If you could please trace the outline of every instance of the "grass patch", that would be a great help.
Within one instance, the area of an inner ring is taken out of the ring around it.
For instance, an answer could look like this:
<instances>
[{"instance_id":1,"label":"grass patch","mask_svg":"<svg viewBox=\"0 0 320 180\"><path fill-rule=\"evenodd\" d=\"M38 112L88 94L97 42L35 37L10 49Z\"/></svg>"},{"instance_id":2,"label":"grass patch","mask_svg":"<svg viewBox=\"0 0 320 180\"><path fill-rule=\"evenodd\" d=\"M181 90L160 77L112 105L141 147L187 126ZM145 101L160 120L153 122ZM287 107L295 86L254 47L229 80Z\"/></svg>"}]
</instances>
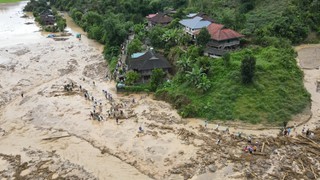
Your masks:
<instances>
[{"instance_id":1,"label":"grass patch","mask_svg":"<svg viewBox=\"0 0 320 180\"><path fill-rule=\"evenodd\" d=\"M20 0L0 0L0 3L12 3L22 1Z\"/></svg>"},{"instance_id":2,"label":"grass patch","mask_svg":"<svg viewBox=\"0 0 320 180\"><path fill-rule=\"evenodd\" d=\"M247 49L231 54L231 66L225 67L222 59L210 59L212 70L213 73L208 76L212 84L210 90L203 94L187 83L174 79L170 85L157 91L156 96L173 104L179 111L182 116L189 117L199 117L208 119L231 120L239 120L249 122L254 124L263 122L265 123L280 124L284 121L290 119L292 115L299 113L310 103L310 96L304 87L303 82L303 72L296 66L295 53L290 49L277 49L273 47L265 48L252 48L250 49L256 58L256 71L253 84L247 85L241 84L241 79L240 68L241 62L248 50Z\"/></svg>"}]
</instances>

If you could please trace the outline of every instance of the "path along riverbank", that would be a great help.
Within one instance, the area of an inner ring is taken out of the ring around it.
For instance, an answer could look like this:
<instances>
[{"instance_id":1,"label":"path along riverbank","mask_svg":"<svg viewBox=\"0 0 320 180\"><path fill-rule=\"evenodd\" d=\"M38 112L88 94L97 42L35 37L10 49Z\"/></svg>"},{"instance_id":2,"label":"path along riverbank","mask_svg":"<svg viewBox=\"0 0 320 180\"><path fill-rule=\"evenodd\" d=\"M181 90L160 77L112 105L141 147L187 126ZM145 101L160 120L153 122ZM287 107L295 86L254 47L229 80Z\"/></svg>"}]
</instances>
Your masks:
<instances>
[{"instance_id":1,"label":"path along riverbank","mask_svg":"<svg viewBox=\"0 0 320 180\"><path fill-rule=\"evenodd\" d=\"M177 113L169 104L153 100L150 96L143 94L126 96L115 94L115 83L106 79L107 67L101 53L102 46L83 36L81 42L73 36L65 41L53 41L40 32L35 24L25 25L34 20L20 18L23 14L21 10L26 2L7 5L0 5L0 33L6 35L0 37L0 143L0 177L9 179L13 177L28 178L42 177L47 179L63 177L67 178L94 179L178 179L191 178L195 179L210 178L224 178L230 179L244 175L242 171L244 167L230 159L243 155L241 147L246 144L246 140L234 140L232 134L240 131L251 136L262 144L262 139L278 133L278 129L255 130L256 126L249 129L230 128L230 134L223 132L227 126L220 126L216 132L216 124L209 124L207 128L203 128L204 122L196 119L181 119ZM311 111L313 115L307 125L310 129L319 123L319 93L315 92L314 82L319 75L319 70L315 69L311 71L305 71L305 84L313 99ZM106 90L118 104L127 104L121 109L128 118L120 119L118 125L115 119L106 115L112 104L105 99L102 90ZM88 91L101 105L104 121L93 120L90 116L94 103L84 98L80 87ZM67 17L69 32L86 34ZM64 91L64 85L73 83L74 87L72 93ZM272 172L274 167L280 167L276 163L269 166L260 173ZM144 129L144 133L137 133L140 126ZM216 144L220 138L222 144ZM300 132L301 125L295 132ZM298 58L303 61L303 56ZM273 160L278 160L276 155Z\"/></svg>"}]
</instances>

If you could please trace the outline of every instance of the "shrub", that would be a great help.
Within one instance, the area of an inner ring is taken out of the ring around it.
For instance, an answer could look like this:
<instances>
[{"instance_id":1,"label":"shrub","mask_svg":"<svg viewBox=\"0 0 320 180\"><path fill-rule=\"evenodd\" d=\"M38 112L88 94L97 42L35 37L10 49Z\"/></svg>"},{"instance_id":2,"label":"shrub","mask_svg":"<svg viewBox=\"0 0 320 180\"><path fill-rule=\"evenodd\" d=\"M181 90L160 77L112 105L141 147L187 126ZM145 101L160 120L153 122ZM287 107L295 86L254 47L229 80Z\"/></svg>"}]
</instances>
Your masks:
<instances>
[{"instance_id":1,"label":"shrub","mask_svg":"<svg viewBox=\"0 0 320 180\"><path fill-rule=\"evenodd\" d=\"M247 55L242 61L241 66L241 71L242 81L244 84L248 84L253 82L253 77L254 77L256 61L255 57Z\"/></svg>"},{"instance_id":2,"label":"shrub","mask_svg":"<svg viewBox=\"0 0 320 180\"><path fill-rule=\"evenodd\" d=\"M161 69L155 69L151 71L153 72L152 73L150 81L150 86L152 91L156 91L159 86L164 82L164 77L165 79L166 73Z\"/></svg>"},{"instance_id":3,"label":"shrub","mask_svg":"<svg viewBox=\"0 0 320 180\"><path fill-rule=\"evenodd\" d=\"M128 85L132 85L137 82L140 78L140 74L138 72L132 71L128 71L126 74L126 84Z\"/></svg>"}]
</instances>

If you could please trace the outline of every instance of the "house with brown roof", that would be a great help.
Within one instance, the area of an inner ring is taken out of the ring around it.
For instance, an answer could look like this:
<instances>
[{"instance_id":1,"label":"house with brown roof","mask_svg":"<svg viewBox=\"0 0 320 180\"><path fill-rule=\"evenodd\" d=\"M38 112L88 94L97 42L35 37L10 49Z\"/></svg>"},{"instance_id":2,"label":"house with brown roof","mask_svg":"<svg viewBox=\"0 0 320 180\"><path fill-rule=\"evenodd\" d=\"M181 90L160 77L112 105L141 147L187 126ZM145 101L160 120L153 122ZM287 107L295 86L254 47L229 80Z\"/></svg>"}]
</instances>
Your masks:
<instances>
[{"instance_id":1,"label":"house with brown roof","mask_svg":"<svg viewBox=\"0 0 320 180\"><path fill-rule=\"evenodd\" d=\"M187 17L192 19L193 18L197 16L200 17L205 20L210 21L212 23L213 23L216 21L210 17L210 16L205 13L201 12L197 13L189 13L187 16Z\"/></svg>"},{"instance_id":2,"label":"house with brown roof","mask_svg":"<svg viewBox=\"0 0 320 180\"><path fill-rule=\"evenodd\" d=\"M54 25L55 21L56 21L55 17L52 12L52 11L48 9L49 10L45 10L40 13L40 21L42 25Z\"/></svg>"},{"instance_id":3,"label":"house with brown roof","mask_svg":"<svg viewBox=\"0 0 320 180\"><path fill-rule=\"evenodd\" d=\"M146 17L148 21L148 26L151 27L158 25L165 26L169 24L173 19L171 17L164 13L158 12L160 13L154 14L150 14L147 16Z\"/></svg>"},{"instance_id":4,"label":"house with brown roof","mask_svg":"<svg viewBox=\"0 0 320 180\"><path fill-rule=\"evenodd\" d=\"M148 81L152 73L152 70L157 69L161 69L165 72L168 73L171 68L170 64L165 57L159 54L154 52L152 48L150 50L144 53L134 53L131 57L127 59L128 69L128 70L132 70L137 72L140 73L143 82Z\"/></svg>"},{"instance_id":5,"label":"house with brown roof","mask_svg":"<svg viewBox=\"0 0 320 180\"><path fill-rule=\"evenodd\" d=\"M208 31L210 35L210 40L207 44L207 46L205 50L205 55L214 56L221 56L227 52L227 50L233 49L237 48L240 44L240 38L244 37L245 36L231 29L226 28L221 24L211 23L207 28ZM194 33L197 35L201 31L198 31Z\"/></svg>"}]
</instances>

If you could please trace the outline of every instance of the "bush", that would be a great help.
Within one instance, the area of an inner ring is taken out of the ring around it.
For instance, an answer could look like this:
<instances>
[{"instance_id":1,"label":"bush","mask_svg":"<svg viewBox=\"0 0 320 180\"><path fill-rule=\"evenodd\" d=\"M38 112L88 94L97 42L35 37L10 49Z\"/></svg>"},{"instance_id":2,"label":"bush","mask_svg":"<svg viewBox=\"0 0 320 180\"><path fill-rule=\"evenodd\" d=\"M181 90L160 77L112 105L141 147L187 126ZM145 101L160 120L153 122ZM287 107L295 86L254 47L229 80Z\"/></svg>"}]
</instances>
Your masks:
<instances>
[{"instance_id":1,"label":"bush","mask_svg":"<svg viewBox=\"0 0 320 180\"><path fill-rule=\"evenodd\" d=\"M150 81L150 86L152 91L156 91L159 86L164 82L164 77L165 79L166 73L161 69L155 69L151 71L153 72L152 73Z\"/></svg>"},{"instance_id":2,"label":"bush","mask_svg":"<svg viewBox=\"0 0 320 180\"><path fill-rule=\"evenodd\" d=\"M104 33L102 28L99 26L96 25L92 26L89 28L88 35L89 38L95 39L100 42L102 42L103 34Z\"/></svg>"},{"instance_id":3,"label":"bush","mask_svg":"<svg viewBox=\"0 0 320 180\"><path fill-rule=\"evenodd\" d=\"M211 36L208 31L207 28L202 28L200 31L200 32L196 38L197 40L197 44L203 46L205 46L209 41L211 37Z\"/></svg>"},{"instance_id":4,"label":"bush","mask_svg":"<svg viewBox=\"0 0 320 180\"><path fill-rule=\"evenodd\" d=\"M128 85L132 85L137 82L140 78L140 74L134 71L128 71L126 74L126 84Z\"/></svg>"},{"instance_id":5,"label":"bush","mask_svg":"<svg viewBox=\"0 0 320 180\"><path fill-rule=\"evenodd\" d=\"M60 32L63 32L67 25L66 22L66 20L62 18L57 18L57 27Z\"/></svg>"},{"instance_id":6,"label":"bush","mask_svg":"<svg viewBox=\"0 0 320 180\"><path fill-rule=\"evenodd\" d=\"M127 51L128 55L132 55L133 53L140 52L142 51L142 47L143 43L138 39L134 38L136 39L134 39L128 44Z\"/></svg>"},{"instance_id":7,"label":"bush","mask_svg":"<svg viewBox=\"0 0 320 180\"><path fill-rule=\"evenodd\" d=\"M244 84L248 84L253 82L253 77L254 77L256 61L255 57L251 56L247 56L242 60L241 67L241 71L242 81Z\"/></svg>"}]
</instances>

